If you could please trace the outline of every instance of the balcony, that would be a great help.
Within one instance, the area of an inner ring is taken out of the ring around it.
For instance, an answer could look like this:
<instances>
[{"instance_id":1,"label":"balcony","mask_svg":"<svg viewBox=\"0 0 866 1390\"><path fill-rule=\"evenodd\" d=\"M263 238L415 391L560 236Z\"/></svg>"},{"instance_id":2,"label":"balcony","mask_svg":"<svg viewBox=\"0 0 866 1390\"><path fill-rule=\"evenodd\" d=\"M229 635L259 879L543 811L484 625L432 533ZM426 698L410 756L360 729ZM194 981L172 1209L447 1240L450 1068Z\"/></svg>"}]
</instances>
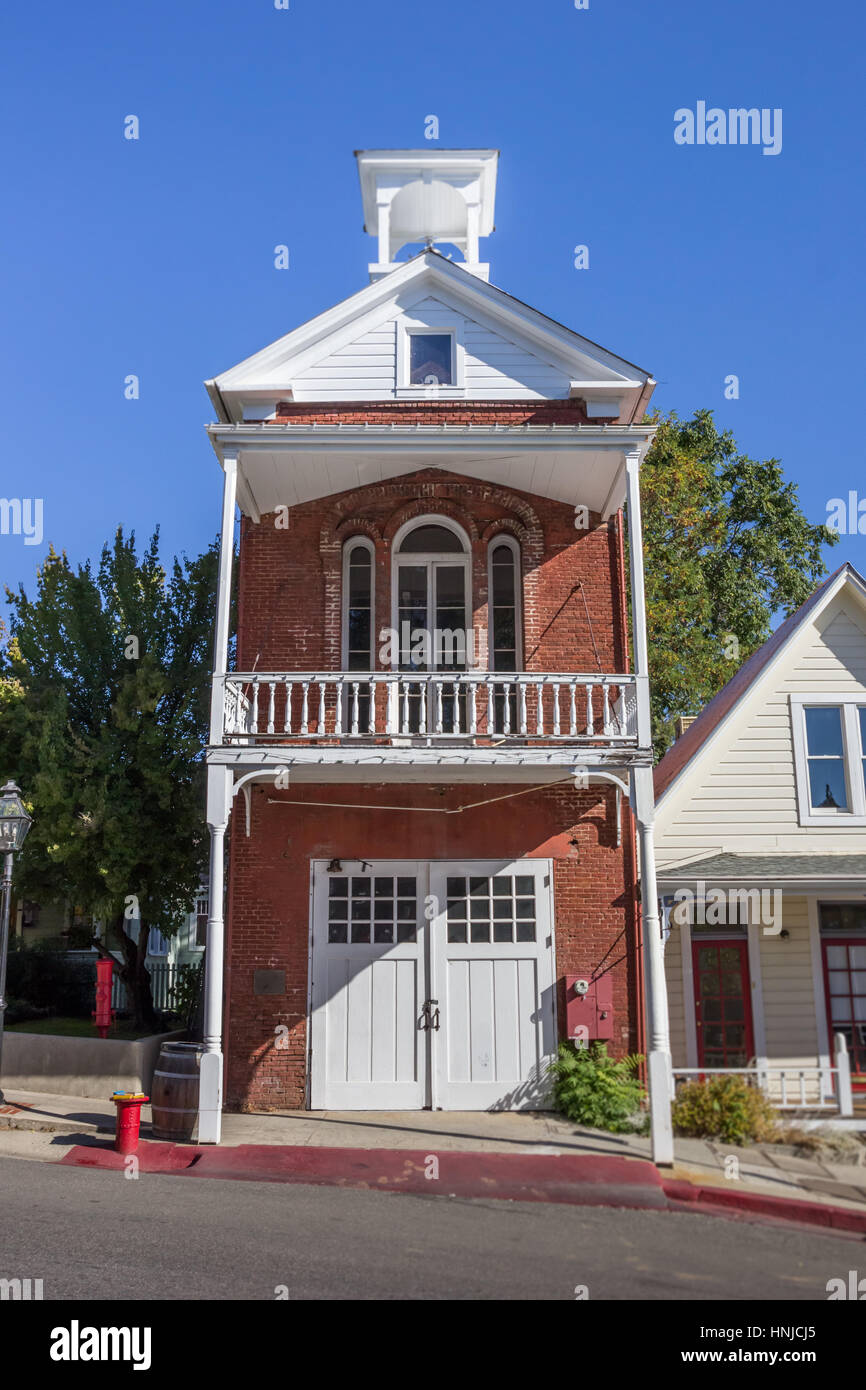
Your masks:
<instances>
[{"instance_id":1,"label":"balcony","mask_svg":"<svg viewBox=\"0 0 866 1390\"><path fill-rule=\"evenodd\" d=\"M629 750L638 748L639 679L631 675L600 675L524 672L517 674L478 672L329 672L231 673L224 677L223 744L237 746L283 744L334 747L360 746L425 747L437 746L478 747L547 745Z\"/></svg>"}]
</instances>

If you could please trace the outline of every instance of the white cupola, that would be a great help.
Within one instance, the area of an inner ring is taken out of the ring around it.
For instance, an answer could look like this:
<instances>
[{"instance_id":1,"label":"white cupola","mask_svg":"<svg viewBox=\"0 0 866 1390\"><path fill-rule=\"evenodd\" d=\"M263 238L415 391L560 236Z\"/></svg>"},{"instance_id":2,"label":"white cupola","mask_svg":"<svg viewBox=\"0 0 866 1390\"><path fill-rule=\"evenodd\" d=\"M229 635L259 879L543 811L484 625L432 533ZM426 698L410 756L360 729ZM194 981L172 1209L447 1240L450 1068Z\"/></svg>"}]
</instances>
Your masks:
<instances>
[{"instance_id":1,"label":"white cupola","mask_svg":"<svg viewBox=\"0 0 866 1390\"><path fill-rule=\"evenodd\" d=\"M381 278L402 265L395 258L402 247L410 243L453 244L463 253L462 268L486 281L489 277L489 265L479 262L479 238L489 236L494 229L494 211L498 150L356 150L362 193L365 231L378 238L378 261L369 265L371 282Z\"/></svg>"}]
</instances>

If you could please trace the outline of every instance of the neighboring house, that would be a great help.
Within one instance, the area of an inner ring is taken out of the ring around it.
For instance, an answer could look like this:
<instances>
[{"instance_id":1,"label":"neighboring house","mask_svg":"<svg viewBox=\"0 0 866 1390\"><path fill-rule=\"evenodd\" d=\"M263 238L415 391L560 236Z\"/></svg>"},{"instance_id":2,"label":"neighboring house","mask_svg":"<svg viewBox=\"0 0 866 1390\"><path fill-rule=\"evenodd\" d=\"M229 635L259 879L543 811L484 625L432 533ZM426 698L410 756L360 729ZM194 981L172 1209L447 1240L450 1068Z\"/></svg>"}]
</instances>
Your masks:
<instances>
[{"instance_id":1,"label":"neighboring house","mask_svg":"<svg viewBox=\"0 0 866 1390\"><path fill-rule=\"evenodd\" d=\"M205 1034L210 1053L221 1051L223 842L232 809L225 994L226 1102L241 1108L480 1109L538 1105L547 1095L546 1068L560 1034L606 1039L617 1054L642 1044L634 829L627 803L631 777L646 821L651 765L641 549L632 545L632 594L626 586L622 508L639 541L638 468L654 430L642 423L654 383L648 374L488 283L477 240L492 231L497 152L428 150L359 152L365 223L380 245L369 286L207 384L218 419L208 432L224 473L221 577L209 761L211 892ZM240 509L237 671L226 665L236 503ZM629 598L635 618L633 670L627 628ZM412 242L424 248L404 261L396 255ZM219 1117L215 1088L202 1110Z\"/></svg>"},{"instance_id":2,"label":"neighboring house","mask_svg":"<svg viewBox=\"0 0 866 1390\"><path fill-rule=\"evenodd\" d=\"M866 628L866 580L845 564L752 656L675 743L655 770L657 874L670 928L666 959L674 1068L727 1069L754 1065L764 1073L775 1097L789 1102L830 1100L838 1087L832 1073L835 1034L845 1037L855 1089L866 1086Z\"/></svg>"}]
</instances>

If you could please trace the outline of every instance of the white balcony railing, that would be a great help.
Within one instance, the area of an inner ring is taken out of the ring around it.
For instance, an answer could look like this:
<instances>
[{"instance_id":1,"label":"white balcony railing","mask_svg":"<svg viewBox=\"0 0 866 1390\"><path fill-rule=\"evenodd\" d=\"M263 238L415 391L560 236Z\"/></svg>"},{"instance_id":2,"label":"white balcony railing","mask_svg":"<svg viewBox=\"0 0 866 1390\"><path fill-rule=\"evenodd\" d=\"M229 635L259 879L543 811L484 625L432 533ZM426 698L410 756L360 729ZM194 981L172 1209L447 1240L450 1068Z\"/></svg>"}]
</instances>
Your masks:
<instances>
[{"instance_id":1,"label":"white balcony railing","mask_svg":"<svg viewBox=\"0 0 866 1390\"><path fill-rule=\"evenodd\" d=\"M268 740L339 740L401 738L567 742L637 746L637 682L633 676L532 673L440 672L313 673L232 673L224 678L224 741Z\"/></svg>"}]
</instances>

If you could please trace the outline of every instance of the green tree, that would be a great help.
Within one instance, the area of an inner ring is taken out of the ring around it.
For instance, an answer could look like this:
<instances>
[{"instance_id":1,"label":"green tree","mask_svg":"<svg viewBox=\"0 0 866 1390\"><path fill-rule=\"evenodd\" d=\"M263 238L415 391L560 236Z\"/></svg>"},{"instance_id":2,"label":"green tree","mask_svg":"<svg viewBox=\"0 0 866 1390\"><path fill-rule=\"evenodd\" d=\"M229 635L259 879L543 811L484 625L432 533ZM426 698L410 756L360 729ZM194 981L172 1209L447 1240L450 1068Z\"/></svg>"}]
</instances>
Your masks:
<instances>
[{"instance_id":1,"label":"green tree","mask_svg":"<svg viewBox=\"0 0 866 1390\"><path fill-rule=\"evenodd\" d=\"M654 745L659 758L672 743L677 715L698 713L772 631L775 618L789 615L808 598L826 572L821 547L837 543L838 535L823 524L812 525L801 511L796 485L786 481L778 459L757 461L741 453L730 431L719 432L710 411L698 411L692 420L681 421L675 413L657 418L659 429L641 469L641 486Z\"/></svg>"},{"instance_id":2,"label":"green tree","mask_svg":"<svg viewBox=\"0 0 866 1390\"><path fill-rule=\"evenodd\" d=\"M153 1027L156 1021L145 960L149 927L170 936L186 917L206 859L207 839L204 824L204 749L207 741L210 667L217 572L216 542L200 558L175 560L167 573L159 561L157 532L139 559L133 536L119 530L94 572L89 562L76 570L52 549L38 574L35 598L8 590L11 638L0 655L0 773L17 777L31 805L34 823L16 867L19 891L36 900L69 900L104 923L107 935L98 948L121 947L119 974L126 983L136 1025Z\"/></svg>"}]
</instances>

